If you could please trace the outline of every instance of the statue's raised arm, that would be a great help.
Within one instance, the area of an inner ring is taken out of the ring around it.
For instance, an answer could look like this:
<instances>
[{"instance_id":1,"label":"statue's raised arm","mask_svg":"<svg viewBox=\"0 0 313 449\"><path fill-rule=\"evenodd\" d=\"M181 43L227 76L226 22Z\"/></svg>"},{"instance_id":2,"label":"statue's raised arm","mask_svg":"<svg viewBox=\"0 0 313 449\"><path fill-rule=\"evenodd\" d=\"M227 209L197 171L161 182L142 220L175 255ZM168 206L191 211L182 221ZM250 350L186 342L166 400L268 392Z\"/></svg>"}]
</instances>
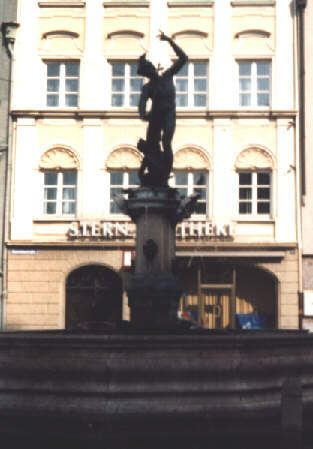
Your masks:
<instances>
[{"instance_id":1,"label":"statue's raised arm","mask_svg":"<svg viewBox=\"0 0 313 449\"><path fill-rule=\"evenodd\" d=\"M171 46L175 52L179 59L175 61L171 67L167 70L171 75L175 75L187 62L188 61L188 57L182 49L169 37L163 33L161 33L160 36L160 40L163 41L167 41Z\"/></svg>"}]
</instances>

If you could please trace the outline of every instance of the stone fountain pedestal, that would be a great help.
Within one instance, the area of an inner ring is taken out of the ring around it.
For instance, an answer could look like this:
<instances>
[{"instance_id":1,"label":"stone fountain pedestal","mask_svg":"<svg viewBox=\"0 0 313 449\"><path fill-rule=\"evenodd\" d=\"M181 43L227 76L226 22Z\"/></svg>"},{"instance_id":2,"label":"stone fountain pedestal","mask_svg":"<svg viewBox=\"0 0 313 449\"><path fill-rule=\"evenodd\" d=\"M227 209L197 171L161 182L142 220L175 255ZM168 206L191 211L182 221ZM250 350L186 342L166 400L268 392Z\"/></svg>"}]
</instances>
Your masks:
<instances>
[{"instance_id":1,"label":"stone fountain pedestal","mask_svg":"<svg viewBox=\"0 0 313 449\"><path fill-rule=\"evenodd\" d=\"M127 209L128 213L136 224L136 250L135 273L127 290L128 294L132 325L136 328L156 329L175 328L177 324L177 313L181 292L179 284L172 271L173 263L175 259L176 237L176 227L180 202L180 198L176 189L165 187L140 187L142 188L129 190L129 198L127 202Z\"/></svg>"}]
</instances>

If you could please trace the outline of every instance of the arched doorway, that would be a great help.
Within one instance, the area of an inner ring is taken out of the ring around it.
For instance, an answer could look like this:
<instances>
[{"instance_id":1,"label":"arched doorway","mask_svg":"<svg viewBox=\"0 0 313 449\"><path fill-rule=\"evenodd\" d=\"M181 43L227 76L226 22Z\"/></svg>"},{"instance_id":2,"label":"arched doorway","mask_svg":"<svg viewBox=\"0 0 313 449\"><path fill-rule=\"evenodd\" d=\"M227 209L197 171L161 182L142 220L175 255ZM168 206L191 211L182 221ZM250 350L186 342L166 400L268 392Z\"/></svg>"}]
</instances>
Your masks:
<instances>
[{"instance_id":1,"label":"arched doorway","mask_svg":"<svg viewBox=\"0 0 313 449\"><path fill-rule=\"evenodd\" d=\"M110 326L121 320L122 314L122 283L120 277L111 269L98 265L87 265L79 268L70 273L66 282L66 324L66 329L75 329L87 326L91 323L105 323Z\"/></svg>"}]
</instances>

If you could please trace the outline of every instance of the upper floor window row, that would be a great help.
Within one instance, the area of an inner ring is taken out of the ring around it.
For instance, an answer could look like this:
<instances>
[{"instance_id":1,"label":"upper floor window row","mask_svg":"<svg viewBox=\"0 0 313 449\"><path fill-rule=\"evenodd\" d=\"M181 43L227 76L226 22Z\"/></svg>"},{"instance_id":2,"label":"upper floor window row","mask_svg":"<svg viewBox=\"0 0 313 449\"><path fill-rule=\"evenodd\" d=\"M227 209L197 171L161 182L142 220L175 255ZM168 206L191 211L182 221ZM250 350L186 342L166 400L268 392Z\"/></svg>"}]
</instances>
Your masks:
<instances>
[{"instance_id":1,"label":"upper floor window row","mask_svg":"<svg viewBox=\"0 0 313 449\"><path fill-rule=\"evenodd\" d=\"M271 60L241 60L236 62L238 67L238 106L246 108L262 108L270 106L271 92ZM54 108L75 108L79 106L80 74L80 66L78 61L52 61L46 63L46 106ZM190 61L178 72L174 79L176 87L176 102L177 108L202 108L208 106L209 79L209 65L207 61ZM145 79L137 74L137 62L131 61L118 61L110 63L110 108L134 108L138 106L141 90Z\"/></svg>"}]
</instances>

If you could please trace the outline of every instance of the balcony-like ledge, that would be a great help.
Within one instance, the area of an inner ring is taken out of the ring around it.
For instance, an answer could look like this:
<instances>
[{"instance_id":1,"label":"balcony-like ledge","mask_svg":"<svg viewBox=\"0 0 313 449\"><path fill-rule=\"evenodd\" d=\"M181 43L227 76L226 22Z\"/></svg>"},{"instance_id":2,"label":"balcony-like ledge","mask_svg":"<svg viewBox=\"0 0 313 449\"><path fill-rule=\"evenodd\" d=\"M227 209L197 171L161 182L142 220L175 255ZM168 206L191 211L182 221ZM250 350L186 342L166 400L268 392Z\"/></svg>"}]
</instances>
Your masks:
<instances>
[{"instance_id":1,"label":"balcony-like ledge","mask_svg":"<svg viewBox=\"0 0 313 449\"><path fill-rule=\"evenodd\" d=\"M46 109L40 110L16 109L11 112L12 118L32 118L36 119L51 118L67 118L81 120L85 118L116 119L116 118L125 119L139 119L139 117L137 109L131 110L123 109L119 110L115 109L97 110L80 110L58 109ZM189 109L176 111L177 119L183 119L187 118L194 119L204 119L227 118L233 119L238 118L258 118L269 119L288 118L293 119L297 116L298 112L297 110L209 110L204 108L204 109L195 110Z\"/></svg>"},{"instance_id":2,"label":"balcony-like ledge","mask_svg":"<svg viewBox=\"0 0 313 449\"><path fill-rule=\"evenodd\" d=\"M38 1L38 6L42 8L81 8L85 7L85 1Z\"/></svg>"}]
</instances>

